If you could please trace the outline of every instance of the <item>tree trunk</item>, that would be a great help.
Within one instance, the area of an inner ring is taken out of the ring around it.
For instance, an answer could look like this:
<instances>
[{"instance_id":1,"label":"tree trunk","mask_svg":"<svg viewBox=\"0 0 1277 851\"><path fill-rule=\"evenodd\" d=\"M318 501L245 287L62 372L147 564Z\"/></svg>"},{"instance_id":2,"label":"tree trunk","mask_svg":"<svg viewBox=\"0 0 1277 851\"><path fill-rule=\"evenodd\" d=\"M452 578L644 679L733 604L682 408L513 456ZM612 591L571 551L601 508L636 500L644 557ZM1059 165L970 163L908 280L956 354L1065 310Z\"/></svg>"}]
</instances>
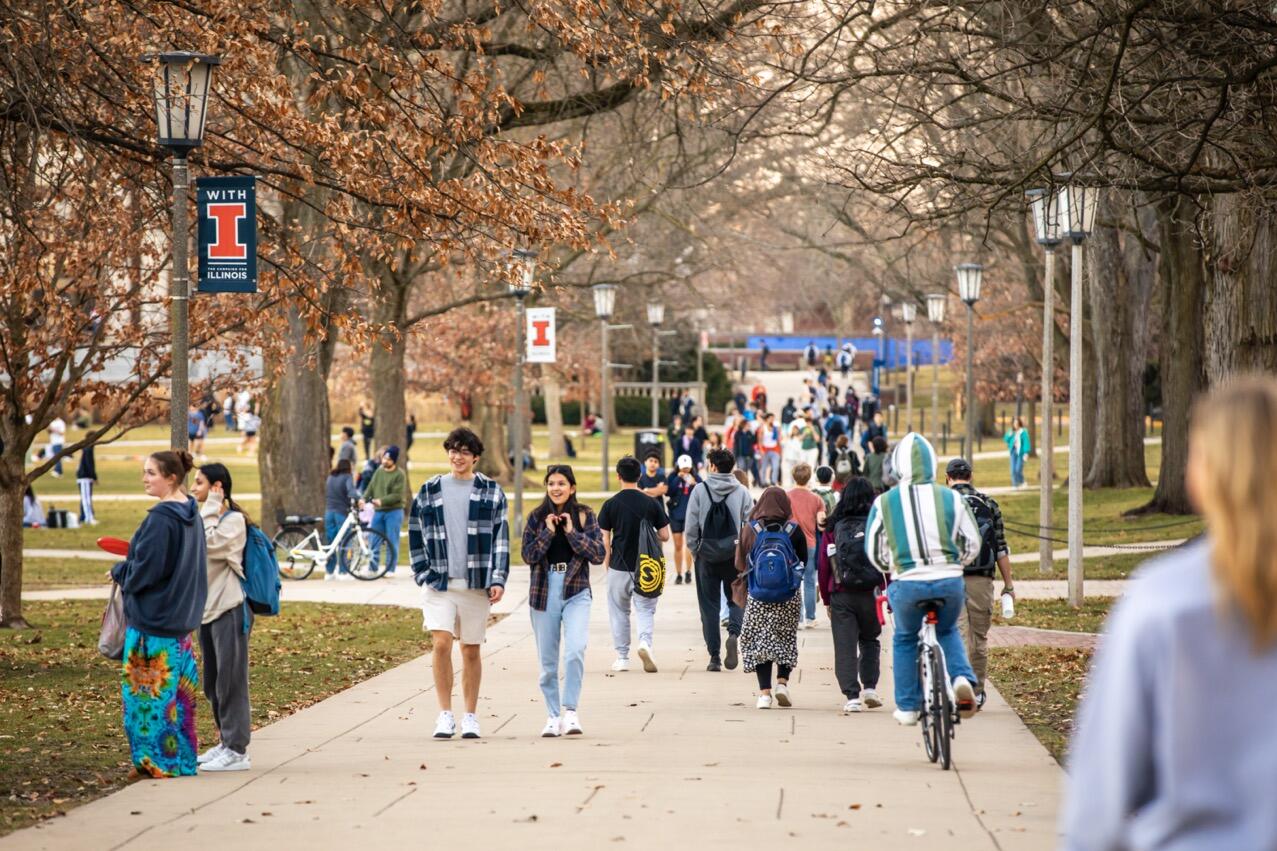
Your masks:
<instances>
[{"instance_id":1,"label":"tree trunk","mask_svg":"<svg viewBox=\"0 0 1277 851\"><path fill-rule=\"evenodd\" d=\"M270 535L275 530L277 513L322 515L330 445L330 416L327 383L327 366L320 354L321 345L307 339L306 322L296 308L290 308L288 318L289 349L280 362L269 356L265 360L265 384L261 409L260 449L258 460L262 494L262 526Z\"/></svg>"},{"instance_id":2,"label":"tree trunk","mask_svg":"<svg viewBox=\"0 0 1277 851\"><path fill-rule=\"evenodd\" d=\"M1096 368L1085 373L1094 391L1094 406L1090 404L1093 395L1087 390L1088 414L1094 413L1094 424L1088 422L1087 434L1093 436L1093 447L1083 459L1088 466L1085 487L1148 487L1144 448L1143 376L1147 341L1147 316L1156 261L1131 234L1121 235L1116 227L1097 228L1087 243L1088 294L1092 346ZM1120 213L1109 192L1101 206L1109 216Z\"/></svg>"},{"instance_id":3,"label":"tree trunk","mask_svg":"<svg viewBox=\"0 0 1277 851\"><path fill-rule=\"evenodd\" d=\"M388 329L380 334L373 344L370 356L370 372L371 392L375 415L375 446L381 448L393 445L400 448L399 465L407 464L407 456L404 450L406 438L405 364L406 354L406 340L404 334Z\"/></svg>"},{"instance_id":4,"label":"tree trunk","mask_svg":"<svg viewBox=\"0 0 1277 851\"><path fill-rule=\"evenodd\" d=\"M1277 223L1265 197L1230 194L1215 196L1211 205L1209 241L1211 246L1204 315L1204 364L1208 382L1211 387L1234 374L1251 371L1272 373L1277 367L1277 288L1273 284L1277 269Z\"/></svg>"},{"instance_id":5,"label":"tree trunk","mask_svg":"<svg viewBox=\"0 0 1277 851\"><path fill-rule=\"evenodd\" d=\"M505 483L513 483L513 469L507 456L508 439L506 425L506 413L497 389L491 389L473 399L472 414L475 429L484 445L485 450L477 466L479 472Z\"/></svg>"},{"instance_id":6,"label":"tree trunk","mask_svg":"<svg viewBox=\"0 0 1277 851\"><path fill-rule=\"evenodd\" d=\"M561 457L566 455L566 446L564 438L564 427L561 403L561 387L558 375L548 366L543 366L541 382L545 403L546 419L549 432L549 452L552 457Z\"/></svg>"},{"instance_id":7,"label":"tree trunk","mask_svg":"<svg viewBox=\"0 0 1277 851\"><path fill-rule=\"evenodd\" d=\"M1184 478L1188 448L1188 420L1193 399L1205 386L1202 319L1206 283L1204 256L1193 221L1195 201L1187 196L1175 196L1161 201L1156 207L1161 249L1158 274L1162 298L1161 350L1160 369L1163 406L1162 456L1157 486L1151 502L1131 513L1161 512L1175 514L1192 513Z\"/></svg>"},{"instance_id":8,"label":"tree trunk","mask_svg":"<svg viewBox=\"0 0 1277 851\"><path fill-rule=\"evenodd\" d=\"M1038 441L1036 435L1041 434L1036 424L1037 414L1037 400L1031 397L1027 399L1027 413L1025 418L1026 426L1029 430L1030 434L1034 436L1031 442L1029 457L1038 457Z\"/></svg>"},{"instance_id":9,"label":"tree trunk","mask_svg":"<svg viewBox=\"0 0 1277 851\"><path fill-rule=\"evenodd\" d=\"M21 596L23 577L23 496L26 485L22 462L26 449L13 445L0 454L0 628L24 628L29 626L23 616Z\"/></svg>"}]
</instances>

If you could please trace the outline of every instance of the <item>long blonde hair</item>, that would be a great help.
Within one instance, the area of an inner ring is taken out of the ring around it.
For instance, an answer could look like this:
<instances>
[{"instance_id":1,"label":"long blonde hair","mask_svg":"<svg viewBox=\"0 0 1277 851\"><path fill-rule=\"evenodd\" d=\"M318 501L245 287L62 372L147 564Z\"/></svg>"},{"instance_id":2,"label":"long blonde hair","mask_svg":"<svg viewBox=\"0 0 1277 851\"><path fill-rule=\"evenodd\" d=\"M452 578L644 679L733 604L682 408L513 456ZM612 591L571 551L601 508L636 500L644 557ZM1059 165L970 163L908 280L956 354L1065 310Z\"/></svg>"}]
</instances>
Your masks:
<instances>
[{"instance_id":1,"label":"long blonde hair","mask_svg":"<svg viewBox=\"0 0 1277 851\"><path fill-rule=\"evenodd\" d=\"M1248 624L1257 650L1277 644L1277 382L1270 377L1249 376L1232 380L1197 403L1193 413L1190 444L1190 484L1193 497L1206 522L1212 541L1212 569L1226 605L1235 608Z\"/></svg>"}]
</instances>

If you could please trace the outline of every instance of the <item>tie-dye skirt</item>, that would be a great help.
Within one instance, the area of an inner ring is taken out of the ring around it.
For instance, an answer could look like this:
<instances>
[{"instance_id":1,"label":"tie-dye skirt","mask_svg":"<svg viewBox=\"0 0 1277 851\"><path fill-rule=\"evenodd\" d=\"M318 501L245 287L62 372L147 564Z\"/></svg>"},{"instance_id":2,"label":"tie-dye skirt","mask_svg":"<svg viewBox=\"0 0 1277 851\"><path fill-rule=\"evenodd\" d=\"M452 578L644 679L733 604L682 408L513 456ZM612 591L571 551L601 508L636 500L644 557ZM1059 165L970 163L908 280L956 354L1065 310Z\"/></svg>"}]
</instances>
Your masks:
<instances>
[{"instance_id":1,"label":"tie-dye skirt","mask_svg":"<svg viewBox=\"0 0 1277 851\"><path fill-rule=\"evenodd\" d=\"M198 748L195 713L199 681L192 641L190 635L177 639L152 636L130 627L126 630L122 670L123 720L134 766L140 773L157 778L196 774Z\"/></svg>"}]
</instances>

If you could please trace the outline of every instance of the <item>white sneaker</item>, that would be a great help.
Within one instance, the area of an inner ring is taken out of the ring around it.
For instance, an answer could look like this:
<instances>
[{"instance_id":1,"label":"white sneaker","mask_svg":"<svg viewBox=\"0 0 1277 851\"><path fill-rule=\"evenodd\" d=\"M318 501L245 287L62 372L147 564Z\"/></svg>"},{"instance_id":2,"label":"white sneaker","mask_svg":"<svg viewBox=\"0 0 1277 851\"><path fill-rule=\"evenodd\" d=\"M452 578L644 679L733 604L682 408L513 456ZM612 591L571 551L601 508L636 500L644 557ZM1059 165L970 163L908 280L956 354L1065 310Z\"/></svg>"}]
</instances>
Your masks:
<instances>
[{"instance_id":1,"label":"white sneaker","mask_svg":"<svg viewBox=\"0 0 1277 851\"><path fill-rule=\"evenodd\" d=\"M479 721L474 713L467 713L463 716L461 727L463 739L476 739L481 738Z\"/></svg>"},{"instance_id":2,"label":"white sneaker","mask_svg":"<svg viewBox=\"0 0 1277 851\"><path fill-rule=\"evenodd\" d=\"M756 708L761 709L771 709L773 700L772 696L767 694L760 694L757 700Z\"/></svg>"},{"instance_id":3,"label":"white sneaker","mask_svg":"<svg viewBox=\"0 0 1277 851\"><path fill-rule=\"evenodd\" d=\"M956 707L959 713L959 717L965 720L973 717L977 710L975 691L971 683L964 677L958 676L953 683Z\"/></svg>"},{"instance_id":4,"label":"white sneaker","mask_svg":"<svg viewBox=\"0 0 1277 851\"><path fill-rule=\"evenodd\" d=\"M199 766L199 770L216 772L225 771L242 771L251 769L251 761L247 753L237 753L228 748L224 748L218 756Z\"/></svg>"},{"instance_id":5,"label":"white sneaker","mask_svg":"<svg viewBox=\"0 0 1277 851\"><path fill-rule=\"evenodd\" d=\"M324 581L336 581L336 574L330 573L325 573L324 577Z\"/></svg>"},{"instance_id":6,"label":"white sneaker","mask_svg":"<svg viewBox=\"0 0 1277 851\"><path fill-rule=\"evenodd\" d=\"M882 700L874 689L866 689L862 691L861 696L864 706L871 709L882 706Z\"/></svg>"},{"instance_id":7,"label":"white sneaker","mask_svg":"<svg viewBox=\"0 0 1277 851\"><path fill-rule=\"evenodd\" d=\"M642 662L643 666L645 672L652 673L657 672L657 667L652 658L651 650L648 644L644 642L639 644L637 652Z\"/></svg>"},{"instance_id":8,"label":"white sneaker","mask_svg":"<svg viewBox=\"0 0 1277 851\"><path fill-rule=\"evenodd\" d=\"M815 622L814 618L809 620L804 620L801 625L801 628L808 630L815 628Z\"/></svg>"},{"instance_id":9,"label":"white sneaker","mask_svg":"<svg viewBox=\"0 0 1277 851\"><path fill-rule=\"evenodd\" d=\"M347 572L337 574L337 581L341 581L345 582L356 581L355 577Z\"/></svg>"},{"instance_id":10,"label":"white sneaker","mask_svg":"<svg viewBox=\"0 0 1277 851\"><path fill-rule=\"evenodd\" d=\"M576 710L565 710L562 725L562 733L565 735L579 735L583 734L583 730L580 724Z\"/></svg>"},{"instance_id":11,"label":"white sneaker","mask_svg":"<svg viewBox=\"0 0 1277 851\"><path fill-rule=\"evenodd\" d=\"M456 727L455 718L452 711L440 711L433 736L435 738L444 739L451 738L456 734Z\"/></svg>"},{"instance_id":12,"label":"white sneaker","mask_svg":"<svg viewBox=\"0 0 1277 851\"><path fill-rule=\"evenodd\" d=\"M845 703L843 709L843 714L858 713L862 712L863 706L860 698L852 698Z\"/></svg>"},{"instance_id":13,"label":"white sneaker","mask_svg":"<svg viewBox=\"0 0 1277 851\"><path fill-rule=\"evenodd\" d=\"M541 737L557 737L561 735L560 720L557 716L550 716L547 720L545 725L541 733Z\"/></svg>"},{"instance_id":14,"label":"white sneaker","mask_svg":"<svg viewBox=\"0 0 1277 851\"><path fill-rule=\"evenodd\" d=\"M624 672L630 670L630 663L628 658L617 658L611 666L611 670L615 672Z\"/></svg>"},{"instance_id":15,"label":"white sneaker","mask_svg":"<svg viewBox=\"0 0 1277 851\"><path fill-rule=\"evenodd\" d=\"M224 745L220 743L208 749L197 757L197 764L203 765L218 758L225 749Z\"/></svg>"},{"instance_id":16,"label":"white sneaker","mask_svg":"<svg viewBox=\"0 0 1277 851\"><path fill-rule=\"evenodd\" d=\"M918 711L908 711L897 709L893 711L893 716L901 726L914 726L919 722L920 714Z\"/></svg>"}]
</instances>

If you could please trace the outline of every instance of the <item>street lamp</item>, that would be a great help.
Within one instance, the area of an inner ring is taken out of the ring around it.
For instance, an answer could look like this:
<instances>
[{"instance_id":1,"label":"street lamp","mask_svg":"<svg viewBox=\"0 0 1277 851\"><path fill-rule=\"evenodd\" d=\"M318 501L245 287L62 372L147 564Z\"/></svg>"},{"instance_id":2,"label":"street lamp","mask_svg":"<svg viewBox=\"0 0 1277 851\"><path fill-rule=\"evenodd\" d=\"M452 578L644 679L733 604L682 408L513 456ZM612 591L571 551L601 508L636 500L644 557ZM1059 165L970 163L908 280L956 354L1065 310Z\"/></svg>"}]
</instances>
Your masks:
<instances>
[{"instance_id":1,"label":"street lamp","mask_svg":"<svg viewBox=\"0 0 1277 851\"><path fill-rule=\"evenodd\" d=\"M537 251L516 248L510 255L514 274L511 279L510 290L515 297L517 310L516 351L516 364L514 376L514 408L510 426L514 460L515 482L515 521L512 527L516 535L521 536L523 524L523 497L524 459L523 455L524 385L524 368L526 357L525 330L525 301L535 278Z\"/></svg>"},{"instance_id":2,"label":"street lamp","mask_svg":"<svg viewBox=\"0 0 1277 851\"><path fill-rule=\"evenodd\" d=\"M609 398L610 369L608 331L609 322L614 312L616 292L616 285L611 283L602 283L592 286L596 316L600 319L601 337L600 410L603 417L602 440L602 490L607 491L609 487L609 457L608 442L609 432L612 426L610 413Z\"/></svg>"},{"instance_id":3,"label":"street lamp","mask_svg":"<svg viewBox=\"0 0 1277 851\"><path fill-rule=\"evenodd\" d=\"M967 305L967 352L966 375L966 396L967 410L964 454L970 462L974 464L976 429L976 411L974 385L974 361L973 357L974 345L974 305L979 300L981 292L983 267L975 263L963 263L955 268L960 298Z\"/></svg>"},{"instance_id":4,"label":"street lamp","mask_svg":"<svg viewBox=\"0 0 1277 851\"><path fill-rule=\"evenodd\" d=\"M189 401L189 288L187 196L189 181L187 158L189 151L202 144L207 113L207 101L215 66L221 63L220 57L186 52L171 52L141 57L147 63L158 63L154 73L153 94L156 111L158 144L171 150L173 194L171 213L172 241L172 271L169 284L171 341L170 424L172 449L181 450L188 448L187 413Z\"/></svg>"},{"instance_id":5,"label":"street lamp","mask_svg":"<svg viewBox=\"0 0 1277 851\"><path fill-rule=\"evenodd\" d=\"M1098 199L1098 188L1081 186L1072 180L1073 175L1062 175L1064 184L1057 194L1059 225L1063 233L1072 243L1071 268L1070 356L1069 395L1069 483L1068 500L1069 602L1072 607L1080 608L1083 602L1083 576L1082 445L1084 409L1082 396L1083 290L1082 273L1083 255L1082 244L1092 231Z\"/></svg>"},{"instance_id":6,"label":"street lamp","mask_svg":"<svg viewBox=\"0 0 1277 851\"><path fill-rule=\"evenodd\" d=\"M706 391L704 377L704 361L703 357L707 339L707 323L711 312L707 308L701 307L692 311L692 318L696 324L697 344L697 402L700 408L701 415L705 417L707 423L709 411L706 396Z\"/></svg>"},{"instance_id":7,"label":"street lamp","mask_svg":"<svg viewBox=\"0 0 1277 851\"><path fill-rule=\"evenodd\" d=\"M881 397L881 373L885 365L885 346L883 322L880 316L875 316L873 320L872 334L878 339L878 356L872 374L871 390L877 395Z\"/></svg>"},{"instance_id":8,"label":"street lamp","mask_svg":"<svg viewBox=\"0 0 1277 851\"><path fill-rule=\"evenodd\" d=\"M940 427L938 403L939 363L939 327L944 322L947 303L947 293L932 293L927 296L928 319L932 324L932 339L931 362L933 367L932 396L931 401L933 428L933 444L940 445Z\"/></svg>"},{"instance_id":9,"label":"street lamp","mask_svg":"<svg viewBox=\"0 0 1277 851\"><path fill-rule=\"evenodd\" d=\"M1036 239L1045 251L1045 275L1043 291L1043 318L1041 400L1042 417L1038 447L1040 464L1039 548L1040 572L1047 575L1053 572L1053 544L1048 533L1053 523L1053 440L1052 421L1054 389L1054 370L1055 294L1054 275L1056 246L1061 242L1060 207L1058 197L1049 190L1037 189L1026 193L1030 202Z\"/></svg>"},{"instance_id":10,"label":"street lamp","mask_svg":"<svg viewBox=\"0 0 1277 851\"><path fill-rule=\"evenodd\" d=\"M647 318L653 329L653 349L651 399L651 426L654 430L659 428L659 348L660 326L663 322L664 316L664 303L657 301L652 301L647 304Z\"/></svg>"},{"instance_id":11,"label":"street lamp","mask_svg":"<svg viewBox=\"0 0 1277 851\"><path fill-rule=\"evenodd\" d=\"M910 301L900 303L900 315L906 326L907 337L906 354L906 433L913 431L912 415L913 408L913 323L916 318L916 304Z\"/></svg>"}]
</instances>

